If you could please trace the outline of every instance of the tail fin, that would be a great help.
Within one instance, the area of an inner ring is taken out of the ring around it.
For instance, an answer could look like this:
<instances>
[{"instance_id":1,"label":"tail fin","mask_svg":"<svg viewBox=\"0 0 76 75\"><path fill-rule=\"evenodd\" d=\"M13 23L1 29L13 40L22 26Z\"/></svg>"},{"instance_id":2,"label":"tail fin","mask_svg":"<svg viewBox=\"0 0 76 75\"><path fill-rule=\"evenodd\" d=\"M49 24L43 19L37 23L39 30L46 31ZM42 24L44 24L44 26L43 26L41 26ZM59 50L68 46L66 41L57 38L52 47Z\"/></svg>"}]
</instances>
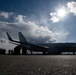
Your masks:
<instances>
[{"instance_id":1,"label":"tail fin","mask_svg":"<svg viewBox=\"0 0 76 75\"><path fill-rule=\"evenodd\" d=\"M28 43L28 42L21 32L19 32L19 36L20 42Z\"/></svg>"},{"instance_id":2,"label":"tail fin","mask_svg":"<svg viewBox=\"0 0 76 75\"><path fill-rule=\"evenodd\" d=\"M12 41L13 41L9 34L8 33L7 31L6 33L7 35L9 40Z\"/></svg>"}]
</instances>

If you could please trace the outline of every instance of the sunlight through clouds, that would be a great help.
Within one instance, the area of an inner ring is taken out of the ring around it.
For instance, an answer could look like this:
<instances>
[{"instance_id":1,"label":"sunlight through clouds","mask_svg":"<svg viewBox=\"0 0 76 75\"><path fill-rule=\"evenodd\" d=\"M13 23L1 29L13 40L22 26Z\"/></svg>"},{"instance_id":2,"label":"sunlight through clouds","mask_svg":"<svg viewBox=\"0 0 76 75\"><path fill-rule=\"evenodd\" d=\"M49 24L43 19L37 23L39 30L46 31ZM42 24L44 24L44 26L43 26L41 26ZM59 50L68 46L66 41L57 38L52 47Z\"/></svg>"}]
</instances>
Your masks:
<instances>
[{"instance_id":1,"label":"sunlight through clouds","mask_svg":"<svg viewBox=\"0 0 76 75\"><path fill-rule=\"evenodd\" d=\"M64 18L64 20L66 16L69 16L66 14L73 13L75 16L76 14L76 2L74 1L70 1L72 2L68 2L65 6L66 6L68 7L61 6L63 7L58 7L58 8L55 12L51 12L50 14L51 18L50 21L51 19L52 23L54 23L58 22Z\"/></svg>"},{"instance_id":2,"label":"sunlight through clouds","mask_svg":"<svg viewBox=\"0 0 76 75\"><path fill-rule=\"evenodd\" d=\"M65 11L67 10L63 7L59 8L55 11L57 12L52 12L50 13L51 19L49 19L53 22L51 23L55 23L58 22L64 18L65 20L65 16L67 16L68 11Z\"/></svg>"},{"instance_id":3,"label":"sunlight through clouds","mask_svg":"<svg viewBox=\"0 0 76 75\"><path fill-rule=\"evenodd\" d=\"M17 0L17 4L13 6L9 2L9 9L8 7L8 3L5 3L5 7L2 4L3 8L1 7L3 10L2 12L0 9L0 39L8 40L5 38L7 38L6 33L7 32L12 35L17 41L18 37L18 36L13 36L15 35L17 34L18 35L18 32L22 32L27 39L31 42L35 41L35 43L41 43L50 42L48 43L55 42L60 42L68 40L68 38L76 40L75 38L76 26L75 19L76 21L76 1L65 1L63 4L60 0L56 1L58 0L53 1L55 0L50 0L44 1L40 0L35 2L31 1L22 0L23 3L22 3L20 7L20 3L19 5ZM10 2L15 2L11 0ZM4 7L5 9L7 6L7 8L5 11ZM25 9L24 7L25 5ZM30 2L32 3L29 3ZM53 3L55 4L52 4Z\"/></svg>"},{"instance_id":4,"label":"sunlight through clouds","mask_svg":"<svg viewBox=\"0 0 76 75\"><path fill-rule=\"evenodd\" d=\"M67 11L63 8L62 8L58 10L57 13L58 17L63 18L66 16Z\"/></svg>"}]
</instances>

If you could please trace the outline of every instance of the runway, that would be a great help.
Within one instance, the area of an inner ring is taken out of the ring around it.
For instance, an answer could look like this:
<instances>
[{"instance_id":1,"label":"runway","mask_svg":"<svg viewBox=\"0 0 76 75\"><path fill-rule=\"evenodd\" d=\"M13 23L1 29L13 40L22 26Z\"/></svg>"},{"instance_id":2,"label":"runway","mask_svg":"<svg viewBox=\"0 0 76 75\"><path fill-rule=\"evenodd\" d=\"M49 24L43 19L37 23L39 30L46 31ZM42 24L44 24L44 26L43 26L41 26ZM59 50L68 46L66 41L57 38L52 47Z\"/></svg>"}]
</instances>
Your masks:
<instances>
[{"instance_id":1,"label":"runway","mask_svg":"<svg viewBox=\"0 0 76 75\"><path fill-rule=\"evenodd\" d=\"M19 56L15 55L17 56L11 55L0 55L0 75L76 75L76 55L28 55L24 56L20 55Z\"/></svg>"}]
</instances>

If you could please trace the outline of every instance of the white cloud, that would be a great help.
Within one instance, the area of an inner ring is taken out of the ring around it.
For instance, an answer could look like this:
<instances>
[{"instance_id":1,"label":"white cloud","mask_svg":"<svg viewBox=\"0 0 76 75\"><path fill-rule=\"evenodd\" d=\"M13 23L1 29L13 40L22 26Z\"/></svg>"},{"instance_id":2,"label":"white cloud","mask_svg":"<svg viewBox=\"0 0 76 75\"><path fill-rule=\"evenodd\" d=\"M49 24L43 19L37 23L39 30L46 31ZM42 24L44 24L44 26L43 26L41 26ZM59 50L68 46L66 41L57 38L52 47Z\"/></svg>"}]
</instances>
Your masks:
<instances>
[{"instance_id":1,"label":"white cloud","mask_svg":"<svg viewBox=\"0 0 76 75\"><path fill-rule=\"evenodd\" d=\"M24 20L22 19L26 17L25 16L19 15L16 17L15 16L15 20L20 24L25 24Z\"/></svg>"},{"instance_id":2,"label":"white cloud","mask_svg":"<svg viewBox=\"0 0 76 75\"><path fill-rule=\"evenodd\" d=\"M59 22L59 18L58 18L55 16L53 16L50 20L53 22L51 23Z\"/></svg>"},{"instance_id":3,"label":"white cloud","mask_svg":"<svg viewBox=\"0 0 76 75\"><path fill-rule=\"evenodd\" d=\"M0 42L3 46L4 45L9 44L7 40L5 39L1 39Z\"/></svg>"},{"instance_id":4,"label":"white cloud","mask_svg":"<svg viewBox=\"0 0 76 75\"><path fill-rule=\"evenodd\" d=\"M12 16L12 12L10 13L2 11L1 13L0 11L0 16L8 19L11 14Z\"/></svg>"},{"instance_id":5,"label":"white cloud","mask_svg":"<svg viewBox=\"0 0 76 75\"><path fill-rule=\"evenodd\" d=\"M76 2L72 1L73 2L68 2L67 5L70 12L75 14L76 16Z\"/></svg>"},{"instance_id":6,"label":"white cloud","mask_svg":"<svg viewBox=\"0 0 76 75\"><path fill-rule=\"evenodd\" d=\"M54 12L53 12L49 14L52 16L56 16L58 14Z\"/></svg>"},{"instance_id":7,"label":"white cloud","mask_svg":"<svg viewBox=\"0 0 76 75\"><path fill-rule=\"evenodd\" d=\"M51 14L50 12L51 19L50 19L52 22L53 23L59 22L59 18L57 17L57 13L53 12Z\"/></svg>"},{"instance_id":8,"label":"white cloud","mask_svg":"<svg viewBox=\"0 0 76 75\"><path fill-rule=\"evenodd\" d=\"M26 17L27 16L21 15L14 15L11 17L14 17L14 21L12 23L10 22L0 21L0 34L1 32L0 36L1 38L0 39L6 39L7 35L6 37L6 32L10 32L9 33L12 37L13 38L18 40L18 32L22 32L28 40L32 42L35 41L36 43L51 42L55 42L65 38L62 37L65 37L69 34L63 35L61 35L65 33L64 29L62 32L61 30L58 32L54 32L47 27L42 25L38 22L28 20ZM53 14L49 14L52 15L52 19L51 18L52 22L55 22L59 21L58 18L55 17L53 16L57 14L53 13L55 14L51 13ZM54 20L53 18L54 17Z\"/></svg>"},{"instance_id":9,"label":"white cloud","mask_svg":"<svg viewBox=\"0 0 76 75\"><path fill-rule=\"evenodd\" d=\"M53 37L55 36L54 33L50 30L47 28L49 27L41 26L37 23L37 24L33 21L28 21L30 20L26 21L25 16L19 15L17 16L15 16L15 22L11 23L12 22L8 22L0 21L0 31L2 38L4 35L3 34L7 32L11 33L14 37L15 32L17 35L17 32L23 32L24 35L28 38L30 39L28 40L35 41L37 43L38 43L42 42L40 43L47 42L52 42L56 40L57 39ZM6 35L5 34L5 36L6 36ZM16 37L16 36L15 35L15 37Z\"/></svg>"},{"instance_id":10,"label":"white cloud","mask_svg":"<svg viewBox=\"0 0 76 75\"><path fill-rule=\"evenodd\" d=\"M27 35L26 36L28 35L28 37L32 37L32 39L35 39L34 41L37 41L38 42L39 41L40 42L42 40L42 43L43 41L45 42L48 41L48 42L51 42L51 41L55 40L53 32L48 29L47 27L41 26L32 21L28 21L27 22L24 20L24 18L23 18L25 16L19 15L17 16L16 20L17 20L17 22L19 26L23 26L25 28L25 30L23 30ZM30 34L30 35L29 35ZM38 41L37 40L38 40ZM40 40L40 41L39 40Z\"/></svg>"}]
</instances>

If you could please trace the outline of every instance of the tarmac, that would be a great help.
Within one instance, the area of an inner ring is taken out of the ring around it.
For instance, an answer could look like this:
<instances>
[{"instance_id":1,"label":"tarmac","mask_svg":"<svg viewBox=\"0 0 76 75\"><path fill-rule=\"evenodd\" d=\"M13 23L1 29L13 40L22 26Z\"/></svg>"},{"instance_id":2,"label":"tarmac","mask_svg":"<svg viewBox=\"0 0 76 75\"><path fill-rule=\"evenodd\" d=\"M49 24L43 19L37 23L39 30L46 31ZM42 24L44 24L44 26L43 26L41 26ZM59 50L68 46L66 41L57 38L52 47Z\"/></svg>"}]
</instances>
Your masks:
<instances>
[{"instance_id":1,"label":"tarmac","mask_svg":"<svg viewBox=\"0 0 76 75\"><path fill-rule=\"evenodd\" d=\"M0 75L76 75L76 55L23 55L25 56L21 55L0 55Z\"/></svg>"}]
</instances>

